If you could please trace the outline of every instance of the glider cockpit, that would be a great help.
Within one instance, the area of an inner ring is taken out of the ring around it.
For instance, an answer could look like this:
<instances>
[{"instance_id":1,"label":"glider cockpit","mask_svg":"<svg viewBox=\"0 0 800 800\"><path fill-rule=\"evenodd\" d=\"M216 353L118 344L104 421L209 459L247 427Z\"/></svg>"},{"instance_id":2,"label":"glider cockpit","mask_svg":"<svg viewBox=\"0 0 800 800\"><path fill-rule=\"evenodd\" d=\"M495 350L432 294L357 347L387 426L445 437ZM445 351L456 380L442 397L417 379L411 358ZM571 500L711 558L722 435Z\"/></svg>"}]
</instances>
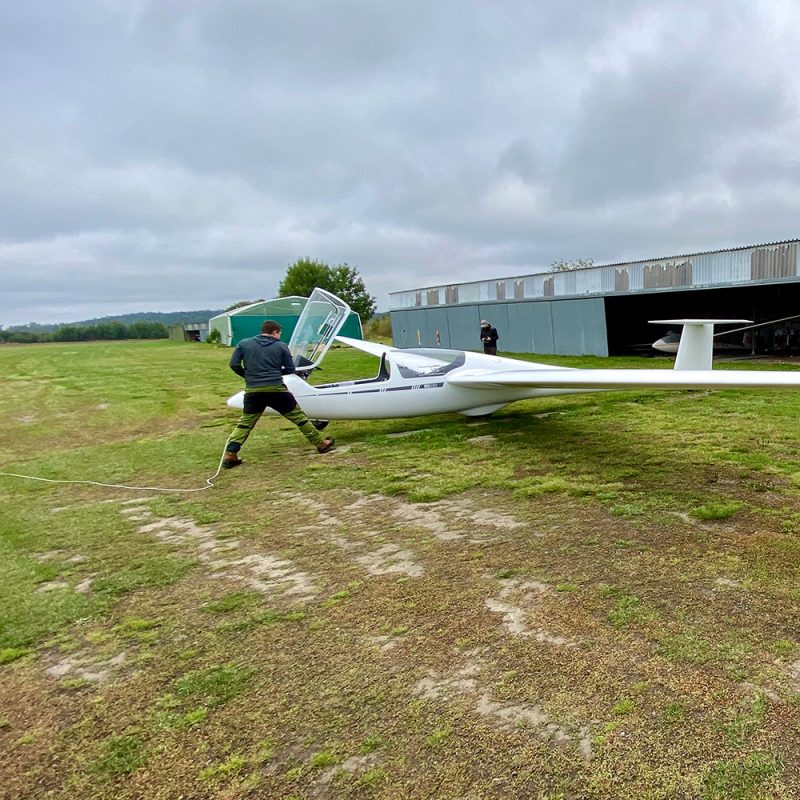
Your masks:
<instances>
[{"instance_id":1,"label":"glider cockpit","mask_svg":"<svg viewBox=\"0 0 800 800\"><path fill-rule=\"evenodd\" d=\"M420 381L443 376L465 364L466 356L464 351L424 349L405 350L400 351L389 348L381 353L379 370L376 376L372 378L317 384L313 388L320 390L348 387L358 387L387 382L393 384L413 382L417 385Z\"/></svg>"},{"instance_id":2,"label":"glider cockpit","mask_svg":"<svg viewBox=\"0 0 800 800\"><path fill-rule=\"evenodd\" d=\"M344 387L348 387L372 384L384 382L389 380L391 376L391 371L386 352L381 357L379 370L376 376L372 378L318 384L314 387L319 390Z\"/></svg>"}]
</instances>

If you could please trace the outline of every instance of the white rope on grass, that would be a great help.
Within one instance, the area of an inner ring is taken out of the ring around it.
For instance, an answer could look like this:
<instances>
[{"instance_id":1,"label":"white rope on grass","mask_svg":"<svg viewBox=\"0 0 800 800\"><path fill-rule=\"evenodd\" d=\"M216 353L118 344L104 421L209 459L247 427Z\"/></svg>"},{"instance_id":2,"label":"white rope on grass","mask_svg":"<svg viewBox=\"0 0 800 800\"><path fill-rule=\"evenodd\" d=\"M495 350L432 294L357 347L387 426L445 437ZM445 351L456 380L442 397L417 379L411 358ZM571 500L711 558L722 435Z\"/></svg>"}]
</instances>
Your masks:
<instances>
[{"instance_id":1,"label":"white rope on grass","mask_svg":"<svg viewBox=\"0 0 800 800\"><path fill-rule=\"evenodd\" d=\"M139 491L149 491L171 493L192 493L204 491L215 486L213 481L218 477L221 471L227 445L229 440L226 441L216 472L206 479L206 486L190 489L134 486L119 484L112 484L89 480L67 479L50 479L34 476L0 471L1 476L32 480L49 483L64 484L78 484L91 485L108 488L116 488Z\"/></svg>"}]
</instances>

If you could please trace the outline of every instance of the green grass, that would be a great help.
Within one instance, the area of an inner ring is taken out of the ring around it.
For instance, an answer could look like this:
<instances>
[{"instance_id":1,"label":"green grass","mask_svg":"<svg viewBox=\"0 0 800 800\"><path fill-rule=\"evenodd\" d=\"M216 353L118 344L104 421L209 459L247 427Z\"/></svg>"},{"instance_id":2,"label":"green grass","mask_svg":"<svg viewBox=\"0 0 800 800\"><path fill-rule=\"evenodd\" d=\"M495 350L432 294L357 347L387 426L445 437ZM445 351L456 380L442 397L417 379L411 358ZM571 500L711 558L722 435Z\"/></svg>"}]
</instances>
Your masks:
<instances>
[{"instance_id":1,"label":"green grass","mask_svg":"<svg viewBox=\"0 0 800 800\"><path fill-rule=\"evenodd\" d=\"M439 749L445 747L448 740L452 735L453 732L451 728L447 727L445 728L438 728L434 730L426 737L425 742L428 747L434 749Z\"/></svg>"},{"instance_id":2,"label":"green grass","mask_svg":"<svg viewBox=\"0 0 800 800\"><path fill-rule=\"evenodd\" d=\"M200 779L205 781L223 778L240 771L246 767L247 763L246 759L241 756L235 755L221 763L207 767L201 770L199 774Z\"/></svg>"},{"instance_id":3,"label":"green grass","mask_svg":"<svg viewBox=\"0 0 800 800\"><path fill-rule=\"evenodd\" d=\"M324 769L339 763L340 759L333 753L326 751L319 751L321 752L314 753L309 762L309 766L313 769Z\"/></svg>"},{"instance_id":4,"label":"green grass","mask_svg":"<svg viewBox=\"0 0 800 800\"><path fill-rule=\"evenodd\" d=\"M203 606L204 611L211 614L228 614L235 611L245 610L251 608L259 602L259 596L254 592L232 592L208 603Z\"/></svg>"},{"instance_id":5,"label":"green grass","mask_svg":"<svg viewBox=\"0 0 800 800\"><path fill-rule=\"evenodd\" d=\"M669 724L677 724L683 721L686 715L686 710L683 704L678 701L671 701L663 708L662 717L665 722Z\"/></svg>"},{"instance_id":6,"label":"green grass","mask_svg":"<svg viewBox=\"0 0 800 800\"><path fill-rule=\"evenodd\" d=\"M758 799L800 797L800 706L796 681L800 592L800 455L796 431L800 400L793 392L620 392L545 398L513 404L487 420L469 421L457 416L330 423L340 451L318 459L293 427L278 419L263 419L244 450L245 467L219 476L215 489L188 495L125 491L75 484L45 484L0 477L0 796L124 800L150 796L406 798L481 796L650 800L683 797ZM223 404L240 383L227 367L228 349L166 342L0 347L0 470L57 478L195 488L213 473L236 415ZM335 347L316 381L374 375L375 359ZM654 366L653 360L531 357L568 366ZM491 435L486 447L468 440Z\"/></svg>"},{"instance_id":7,"label":"green grass","mask_svg":"<svg viewBox=\"0 0 800 800\"><path fill-rule=\"evenodd\" d=\"M614 605L608 614L608 620L614 626L620 628L632 624L649 622L657 617L657 613L646 607L636 595L621 588L610 586L602 586L600 592L603 597L612 599Z\"/></svg>"},{"instance_id":8,"label":"green grass","mask_svg":"<svg viewBox=\"0 0 800 800\"><path fill-rule=\"evenodd\" d=\"M722 725L722 733L729 744L740 746L746 745L753 736L764 724L769 708L766 699L762 696L757 696L748 707L727 712L727 719Z\"/></svg>"},{"instance_id":9,"label":"green grass","mask_svg":"<svg viewBox=\"0 0 800 800\"><path fill-rule=\"evenodd\" d=\"M147 756L144 745L138 735L133 734L110 738L102 744L102 754L94 765L94 770L98 773L108 777L113 777L127 774L133 772L145 763Z\"/></svg>"},{"instance_id":10,"label":"green grass","mask_svg":"<svg viewBox=\"0 0 800 800\"><path fill-rule=\"evenodd\" d=\"M624 698L617 703L612 709L612 713L617 716L626 716L632 713L636 707L635 701L630 698Z\"/></svg>"},{"instance_id":11,"label":"green grass","mask_svg":"<svg viewBox=\"0 0 800 800\"><path fill-rule=\"evenodd\" d=\"M718 502L705 504L692 510L692 515L702 520L721 520L730 518L738 512L744 505L741 501L729 501L727 502Z\"/></svg>"},{"instance_id":12,"label":"green grass","mask_svg":"<svg viewBox=\"0 0 800 800\"><path fill-rule=\"evenodd\" d=\"M221 705L231 700L243 692L255 672L254 668L247 668L234 664L226 664L190 672L175 682L175 694L184 701L189 699L193 702L200 701L210 706Z\"/></svg>"},{"instance_id":13,"label":"green grass","mask_svg":"<svg viewBox=\"0 0 800 800\"><path fill-rule=\"evenodd\" d=\"M704 781L706 800L754 800L765 796L760 790L764 783L779 771L780 766L773 754L760 752L751 754L745 758L718 762L710 769Z\"/></svg>"}]
</instances>

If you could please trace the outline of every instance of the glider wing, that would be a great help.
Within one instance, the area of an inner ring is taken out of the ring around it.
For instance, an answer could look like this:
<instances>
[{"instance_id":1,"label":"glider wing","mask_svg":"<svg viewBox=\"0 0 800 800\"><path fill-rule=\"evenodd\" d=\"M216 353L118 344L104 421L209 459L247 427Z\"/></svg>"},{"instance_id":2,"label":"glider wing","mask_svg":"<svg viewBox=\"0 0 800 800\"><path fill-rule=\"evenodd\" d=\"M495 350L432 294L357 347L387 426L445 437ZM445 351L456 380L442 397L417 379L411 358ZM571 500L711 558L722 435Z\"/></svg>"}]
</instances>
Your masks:
<instances>
[{"instance_id":1,"label":"glider wing","mask_svg":"<svg viewBox=\"0 0 800 800\"><path fill-rule=\"evenodd\" d=\"M460 351L425 349L421 350L397 348L391 346L340 336L336 336L338 341L376 356L381 357L389 353L389 361L399 369L401 374L407 377L423 377L428 374L444 374L448 367L452 369L455 365L453 360L460 355L462 364L464 352Z\"/></svg>"},{"instance_id":2,"label":"glider wing","mask_svg":"<svg viewBox=\"0 0 800 800\"><path fill-rule=\"evenodd\" d=\"M398 349L391 346L381 344L353 338L341 336L336 336L336 340L347 345L371 354L380 357L387 352L392 352Z\"/></svg>"},{"instance_id":3,"label":"glider wing","mask_svg":"<svg viewBox=\"0 0 800 800\"><path fill-rule=\"evenodd\" d=\"M706 370L632 369L531 369L497 371L473 369L469 370L460 370L445 377L449 384L475 389L505 387L524 387L548 389L604 389L608 390L643 389L704 389L727 388L800 388L800 371Z\"/></svg>"}]
</instances>

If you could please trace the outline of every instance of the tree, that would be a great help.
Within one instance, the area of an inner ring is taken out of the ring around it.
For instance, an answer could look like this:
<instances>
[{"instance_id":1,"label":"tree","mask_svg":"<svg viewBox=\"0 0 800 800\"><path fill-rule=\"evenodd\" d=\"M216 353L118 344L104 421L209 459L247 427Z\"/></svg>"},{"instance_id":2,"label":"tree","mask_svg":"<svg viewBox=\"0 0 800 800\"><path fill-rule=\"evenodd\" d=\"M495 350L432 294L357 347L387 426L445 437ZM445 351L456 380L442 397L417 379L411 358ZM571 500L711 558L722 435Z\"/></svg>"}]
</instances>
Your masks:
<instances>
[{"instance_id":1,"label":"tree","mask_svg":"<svg viewBox=\"0 0 800 800\"><path fill-rule=\"evenodd\" d=\"M556 272L562 272L591 267L593 266L593 259L589 258L590 259L577 259L574 261L567 261L562 258L551 263L551 271Z\"/></svg>"},{"instance_id":2,"label":"tree","mask_svg":"<svg viewBox=\"0 0 800 800\"><path fill-rule=\"evenodd\" d=\"M94 338L101 340L119 340L127 338L128 332L125 326L120 321L112 320L113 321L99 323L93 327Z\"/></svg>"},{"instance_id":3,"label":"tree","mask_svg":"<svg viewBox=\"0 0 800 800\"><path fill-rule=\"evenodd\" d=\"M127 329L127 338L132 339L165 339L169 337L169 331L166 325L160 322L138 321L129 325Z\"/></svg>"},{"instance_id":4,"label":"tree","mask_svg":"<svg viewBox=\"0 0 800 800\"><path fill-rule=\"evenodd\" d=\"M350 266L345 263L331 267L323 262L308 258L303 258L288 267L286 275L278 288L278 295L282 297L294 295L308 297L316 286L339 296L361 317L362 321L366 321L375 313L376 305L375 298L368 293L365 285L356 268Z\"/></svg>"},{"instance_id":5,"label":"tree","mask_svg":"<svg viewBox=\"0 0 800 800\"><path fill-rule=\"evenodd\" d=\"M361 318L365 323L374 315L376 308L376 299L367 292L365 284L355 268L344 263L331 269L331 291L345 301Z\"/></svg>"},{"instance_id":6,"label":"tree","mask_svg":"<svg viewBox=\"0 0 800 800\"><path fill-rule=\"evenodd\" d=\"M331 270L329 266L322 262L307 258L301 258L288 267L285 277L278 287L278 297L294 296L309 297L314 288L317 287L331 291L330 285L331 281Z\"/></svg>"}]
</instances>

